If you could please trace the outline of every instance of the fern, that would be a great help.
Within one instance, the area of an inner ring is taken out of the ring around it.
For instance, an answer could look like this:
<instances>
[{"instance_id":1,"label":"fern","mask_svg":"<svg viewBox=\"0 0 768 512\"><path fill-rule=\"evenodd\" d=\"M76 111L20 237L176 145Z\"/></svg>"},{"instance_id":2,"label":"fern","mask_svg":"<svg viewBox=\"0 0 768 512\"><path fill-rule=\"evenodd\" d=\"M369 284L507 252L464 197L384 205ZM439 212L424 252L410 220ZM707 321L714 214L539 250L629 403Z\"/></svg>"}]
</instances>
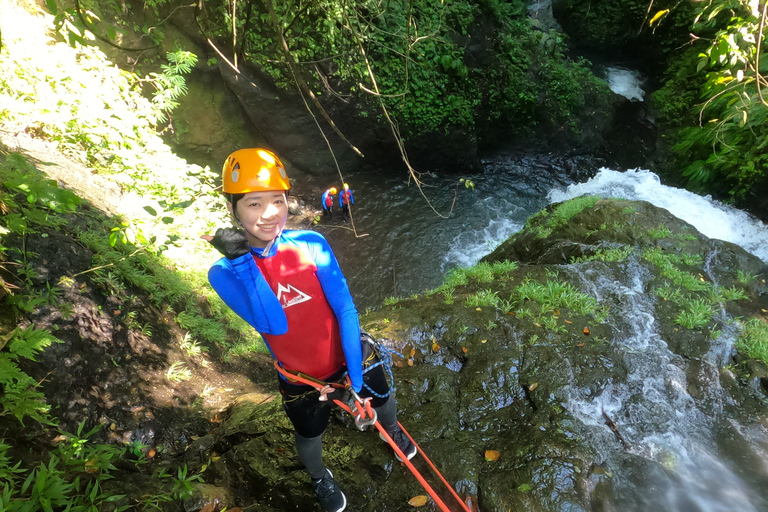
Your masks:
<instances>
[{"instance_id":1,"label":"fern","mask_svg":"<svg viewBox=\"0 0 768 512\"><path fill-rule=\"evenodd\" d=\"M49 346L53 343L62 343L48 331L43 329L38 330L31 326L20 331L16 331L8 346L10 353L19 357L23 357L34 361L34 356Z\"/></svg>"},{"instance_id":2,"label":"fern","mask_svg":"<svg viewBox=\"0 0 768 512\"><path fill-rule=\"evenodd\" d=\"M4 393L0 397L1 415L13 414L23 426L25 417L29 417L42 423L51 423L48 417L49 407L45 402L43 393L35 390L37 384L34 379L19 369L16 363L20 357L34 361L36 355L54 342L61 343L49 331L36 329L31 326L24 329L16 329L0 342L0 348L7 351L0 353L0 387ZM2 341L10 340L4 346Z\"/></svg>"}]
</instances>

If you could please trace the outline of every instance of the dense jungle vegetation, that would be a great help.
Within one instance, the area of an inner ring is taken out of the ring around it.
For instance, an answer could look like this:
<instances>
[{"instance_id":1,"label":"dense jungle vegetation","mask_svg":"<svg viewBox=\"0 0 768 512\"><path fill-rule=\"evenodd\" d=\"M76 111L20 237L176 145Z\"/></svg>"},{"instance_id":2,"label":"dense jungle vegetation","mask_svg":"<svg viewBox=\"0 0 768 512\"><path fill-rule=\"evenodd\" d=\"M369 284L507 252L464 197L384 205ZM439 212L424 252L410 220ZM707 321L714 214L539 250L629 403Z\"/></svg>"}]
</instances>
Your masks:
<instances>
[{"instance_id":1,"label":"dense jungle vegetation","mask_svg":"<svg viewBox=\"0 0 768 512\"><path fill-rule=\"evenodd\" d=\"M764 45L766 2L739 0L696 2L600 1L587 4L565 0L555 2L555 13L570 38L529 18L524 0L488 0L468 1L423 0L403 2L332 0L281 2L251 0L244 2L214 0L196 5L194 17L200 31L219 55L207 63L226 58L234 68L245 60L273 78L280 87L302 90L322 112L330 97L354 103L356 115L390 125L395 134L404 138L421 133L460 131L472 126L490 144L506 138L563 130L572 143L581 140L595 114L606 111L609 100L605 85L592 74L589 61L573 56L573 45L615 57L625 55L644 60L660 86L653 96L658 118L672 145L672 159L666 163L666 173L693 189L745 205L766 182L766 114ZM184 5L160 0L135 6L90 0L67 8L49 0L48 5L69 30L71 41L81 41L89 29L108 40L124 32L139 31L156 44L162 43L165 21ZM132 26L121 17L126 10L139 12L150 21Z\"/></svg>"}]
</instances>

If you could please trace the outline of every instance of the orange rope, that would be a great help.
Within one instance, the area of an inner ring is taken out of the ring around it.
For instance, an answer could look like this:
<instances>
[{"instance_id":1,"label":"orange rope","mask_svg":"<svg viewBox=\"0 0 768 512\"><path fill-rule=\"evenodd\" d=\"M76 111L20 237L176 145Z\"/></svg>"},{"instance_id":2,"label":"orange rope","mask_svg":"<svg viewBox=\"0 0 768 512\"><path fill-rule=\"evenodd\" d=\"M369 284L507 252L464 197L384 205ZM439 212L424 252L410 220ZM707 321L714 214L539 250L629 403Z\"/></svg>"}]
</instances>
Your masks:
<instances>
[{"instance_id":1,"label":"orange rope","mask_svg":"<svg viewBox=\"0 0 768 512\"><path fill-rule=\"evenodd\" d=\"M447 506L430 485L397 445L377 419L373 424L402 461L443 512L451 512ZM319 389L326 385L338 388L346 387L337 383L326 383L301 373L295 374L283 369L276 360L274 365L278 372L288 379ZM401 424L397 423L424 459L457 501L465 512L471 512L469 509L427 456ZM355 417L360 413L375 417L375 413L370 407L369 401L364 405L358 403L355 413L345 402L333 400L335 404Z\"/></svg>"}]
</instances>

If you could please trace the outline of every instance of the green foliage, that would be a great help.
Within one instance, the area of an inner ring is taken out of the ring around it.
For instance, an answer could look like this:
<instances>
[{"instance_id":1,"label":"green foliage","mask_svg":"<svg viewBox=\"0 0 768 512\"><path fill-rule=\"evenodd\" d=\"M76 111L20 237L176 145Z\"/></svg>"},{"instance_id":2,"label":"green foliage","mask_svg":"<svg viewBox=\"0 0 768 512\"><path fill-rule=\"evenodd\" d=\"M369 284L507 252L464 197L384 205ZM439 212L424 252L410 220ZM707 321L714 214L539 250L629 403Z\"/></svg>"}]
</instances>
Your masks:
<instances>
[{"instance_id":1,"label":"green foliage","mask_svg":"<svg viewBox=\"0 0 768 512\"><path fill-rule=\"evenodd\" d=\"M471 295L466 298L464 305L468 307L490 307L497 308L501 304L501 300L496 292L486 289Z\"/></svg>"},{"instance_id":2,"label":"green foliage","mask_svg":"<svg viewBox=\"0 0 768 512\"><path fill-rule=\"evenodd\" d=\"M672 234L668 227L662 224L657 228L652 228L648 230L648 235L652 238L657 239L661 239L666 238L671 236Z\"/></svg>"},{"instance_id":3,"label":"green foliage","mask_svg":"<svg viewBox=\"0 0 768 512\"><path fill-rule=\"evenodd\" d=\"M11 448L0 440L0 484L4 482L2 495L0 495L0 511L19 512L68 510L75 512L97 512L108 508L115 512L126 510L130 507L119 503L125 501L126 496L105 489L104 483L112 478L113 460L122 456L124 452L122 448L112 445L91 444L88 438L98 430L98 426L84 435L84 422L79 425L76 435L61 431L63 439L46 461L30 469L21 468L22 461L13 464L12 458L4 454ZM28 474L23 480L19 475ZM90 475L87 479L82 475Z\"/></svg>"},{"instance_id":4,"label":"green foliage","mask_svg":"<svg viewBox=\"0 0 768 512\"><path fill-rule=\"evenodd\" d=\"M551 234L554 230L566 225L572 218L584 210L594 207L597 202L601 199L599 196L581 196L558 204L550 211L541 211L530 217L526 223L526 228L531 228L535 230L537 238L545 238ZM537 220L544 217L544 221Z\"/></svg>"},{"instance_id":5,"label":"green foliage","mask_svg":"<svg viewBox=\"0 0 768 512\"><path fill-rule=\"evenodd\" d=\"M274 2L277 27L265 6L256 3L254 11L237 13L234 24L241 54L273 78L284 89L296 88L294 70L288 65L280 43L283 36L299 71L318 97L328 93L343 98L357 98L357 114L365 119L378 111L377 120L384 121L380 100L394 116L403 137L473 126L479 123L505 121L506 131L529 136L531 129L543 120L550 129L564 125L570 133L579 131L579 119L608 106L608 87L593 76L584 63L571 61L566 55L566 44L554 33L544 33L531 26L527 18L526 2L416 0L406 3L369 0L322 0L308 3ZM213 32L222 39L233 40L233 22L230 3L220 0L206 5L207 19ZM499 36L488 40L495 48L480 58L472 48L470 26L496 25Z\"/></svg>"},{"instance_id":6,"label":"green foliage","mask_svg":"<svg viewBox=\"0 0 768 512\"><path fill-rule=\"evenodd\" d=\"M571 263L582 263L590 261L618 262L626 260L634 251L633 246L624 246L616 248L598 249L593 255L574 257L571 258Z\"/></svg>"},{"instance_id":7,"label":"green foliage","mask_svg":"<svg viewBox=\"0 0 768 512\"><path fill-rule=\"evenodd\" d=\"M668 84L656 95L656 100L662 107L663 119L668 119L681 128L674 136L675 167L683 167L682 176L692 189L716 193L732 200L741 200L764 184L768 162L768 106L766 102L765 75L768 71L768 62L764 59L758 60L757 42L763 5L745 0L731 0L697 4L692 32L701 35L670 72ZM763 37L762 53L768 49Z\"/></svg>"},{"instance_id":8,"label":"green foliage","mask_svg":"<svg viewBox=\"0 0 768 512\"><path fill-rule=\"evenodd\" d=\"M150 73L145 80L149 82L155 89L152 100L157 112L156 118L158 122L162 123L166 122L171 111L179 105L179 98L187 93L186 81L184 75L189 73L197 62L197 56L189 51L179 50L167 53L168 64L161 65L161 73Z\"/></svg>"},{"instance_id":9,"label":"green foliage","mask_svg":"<svg viewBox=\"0 0 768 512\"><path fill-rule=\"evenodd\" d=\"M642 257L657 266L663 276L669 279L678 286L682 286L691 291L703 291L711 287L710 283L690 273L680 269L677 265L684 264L696 264L701 262L700 256L692 255L685 257L667 253L661 247L643 250Z\"/></svg>"},{"instance_id":10,"label":"green foliage","mask_svg":"<svg viewBox=\"0 0 768 512\"><path fill-rule=\"evenodd\" d=\"M685 328L692 329L705 326L710 322L715 311L712 305L705 298L695 298L693 299L684 299L683 304L683 309L675 318L675 322Z\"/></svg>"},{"instance_id":11,"label":"green foliage","mask_svg":"<svg viewBox=\"0 0 768 512\"><path fill-rule=\"evenodd\" d=\"M752 318L742 324L742 332L736 343L737 348L746 353L749 357L760 360L768 365L768 325L764 323L758 318Z\"/></svg>"},{"instance_id":12,"label":"green foliage","mask_svg":"<svg viewBox=\"0 0 768 512\"><path fill-rule=\"evenodd\" d=\"M550 311L561 308L566 308L583 315L593 315L600 323L607 318L607 311L602 308L594 297L580 292L570 284L548 279L543 284L527 279L516 288L512 299L518 301L534 301L540 304L543 311Z\"/></svg>"},{"instance_id":13,"label":"green foliage","mask_svg":"<svg viewBox=\"0 0 768 512\"><path fill-rule=\"evenodd\" d=\"M56 338L47 330L37 330L31 326L24 329L17 328L0 341L0 349L5 348L0 353L0 387L4 393L0 397L1 415L13 414L23 426L25 416L40 422L47 423L51 421L48 415L49 407L45 402L43 394L35 389L39 386L36 381L20 369L17 364L21 358L34 361L37 354L53 343L62 342Z\"/></svg>"}]
</instances>

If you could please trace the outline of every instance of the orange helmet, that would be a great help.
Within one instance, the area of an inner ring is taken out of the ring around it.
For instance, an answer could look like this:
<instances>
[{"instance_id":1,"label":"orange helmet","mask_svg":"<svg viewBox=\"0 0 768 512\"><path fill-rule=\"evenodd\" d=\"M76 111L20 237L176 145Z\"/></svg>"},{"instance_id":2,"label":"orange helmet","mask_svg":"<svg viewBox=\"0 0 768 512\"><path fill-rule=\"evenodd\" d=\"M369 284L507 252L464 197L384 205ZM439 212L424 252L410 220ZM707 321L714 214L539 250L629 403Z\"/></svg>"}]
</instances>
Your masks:
<instances>
[{"instance_id":1,"label":"orange helmet","mask_svg":"<svg viewBox=\"0 0 768 512\"><path fill-rule=\"evenodd\" d=\"M329 189L330 194L334 195L337 194L337 189L335 187L331 187L330 190Z\"/></svg>"},{"instance_id":2,"label":"orange helmet","mask_svg":"<svg viewBox=\"0 0 768 512\"><path fill-rule=\"evenodd\" d=\"M223 166L223 193L238 194L257 191L278 190L289 190L290 186L284 166L277 156L271 151L260 148L245 148L233 152L226 160Z\"/></svg>"}]
</instances>

